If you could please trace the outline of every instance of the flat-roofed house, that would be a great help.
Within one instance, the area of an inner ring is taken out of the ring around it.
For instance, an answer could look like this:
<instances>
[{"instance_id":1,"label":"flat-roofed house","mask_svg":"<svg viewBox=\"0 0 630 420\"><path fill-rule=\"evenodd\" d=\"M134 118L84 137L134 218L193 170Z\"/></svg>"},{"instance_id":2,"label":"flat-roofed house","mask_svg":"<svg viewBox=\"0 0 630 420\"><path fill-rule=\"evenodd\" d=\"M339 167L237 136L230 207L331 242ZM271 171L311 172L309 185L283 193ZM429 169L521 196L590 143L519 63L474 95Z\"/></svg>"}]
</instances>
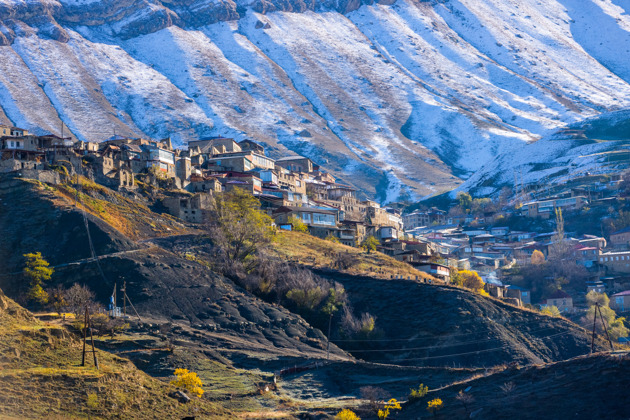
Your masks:
<instances>
[{"instance_id":1,"label":"flat-roofed house","mask_svg":"<svg viewBox=\"0 0 630 420\"><path fill-rule=\"evenodd\" d=\"M321 207L303 207L283 206L273 211L272 216L278 225L288 224L289 220L291 216L299 218L304 223L308 226L309 232L314 236L324 238L331 234L337 236L338 211Z\"/></svg>"},{"instance_id":2,"label":"flat-roofed house","mask_svg":"<svg viewBox=\"0 0 630 420\"><path fill-rule=\"evenodd\" d=\"M567 293L560 289L557 290L545 299L545 306L556 306L561 313L572 312L573 310L573 301L571 296Z\"/></svg>"},{"instance_id":3,"label":"flat-roofed house","mask_svg":"<svg viewBox=\"0 0 630 420\"><path fill-rule=\"evenodd\" d=\"M607 252L599 254L599 264L605 268L607 272L618 273L623 273L625 274L630 273L630 251L621 251L619 252Z\"/></svg>"},{"instance_id":4,"label":"flat-roofed house","mask_svg":"<svg viewBox=\"0 0 630 420\"><path fill-rule=\"evenodd\" d=\"M580 209L589 202L585 196L574 196L576 197L561 198L538 201L534 201L524 204L520 212L529 217L537 217L548 218L553 215L556 208L567 209Z\"/></svg>"},{"instance_id":5,"label":"flat-roofed house","mask_svg":"<svg viewBox=\"0 0 630 420\"><path fill-rule=\"evenodd\" d=\"M611 245L616 246L628 246L630 243L630 227L623 228L625 229L618 230L610 234L610 239Z\"/></svg>"},{"instance_id":6,"label":"flat-roofed house","mask_svg":"<svg viewBox=\"0 0 630 420\"><path fill-rule=\"evenodd\" d=\"M284 157L276 160L276 164L287 169L295 172L299 172L310 173L314 171L319 170L319 165L314 164L310 159L302 156L293 156L289 157Z\"/></svg>"},{"instance_id":7,"label":"flat-roofed house","mask_svg":"<svg viewBox=\"0 0 630 420\"><path fill-rule=\"evenodd\" d=\"M630 311L630 290L626 290L615 294L611 296L610 301L610 307L618 312L623 312Z\"/></svg>"}]
</instances>

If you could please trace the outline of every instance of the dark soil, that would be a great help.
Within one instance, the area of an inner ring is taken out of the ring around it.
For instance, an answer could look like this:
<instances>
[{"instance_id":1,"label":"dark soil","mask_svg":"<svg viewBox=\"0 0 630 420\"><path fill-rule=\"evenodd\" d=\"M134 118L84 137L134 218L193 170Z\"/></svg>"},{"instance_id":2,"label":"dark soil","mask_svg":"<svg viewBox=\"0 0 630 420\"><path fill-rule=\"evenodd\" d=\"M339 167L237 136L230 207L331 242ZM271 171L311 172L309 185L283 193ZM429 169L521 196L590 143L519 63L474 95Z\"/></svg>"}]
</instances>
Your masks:
<instances>
[{"instance_id":1,"label":"dark soil","mask_svg":"<svg viewBox=\"0 0 630 420\"><path fill-rule=\"evenodd\" d=\"M630 356L618 356L595 355L582 357L563 362L540 366L532 366L521 369L511 369L431 392L422 400L407 406L396 418L403 419L434 418L427 410L427 401L437 397L443 400L444 408L440 410L438 418L446 419L473 418L482 420L489 419L548 419L553 420L576 419L630 419L628 379L630 375ZM468 393L475 399L465 407L455 396L470 386Z\"/></svg>"},{"instance_id":2,"label":"dark soil","mask_svg":"<svg viewBox=\"0 0 630 420\"><path fill-rule=\"evenodd\" d=\"M489 367L510 363L529 364L563 360L590 352L591 338L588 331L562 318L554 318L512 306L496 299L487 298L460 288L420 283L410 280L383 280L322 272L318 273L344 285L356 314L367 312L376 317L376 334L363 341L336 341L338 345L356 357L367 361L418 366ZM604 342L598 338L596 349L604 349Z\"/></svg>"}]
</instances>

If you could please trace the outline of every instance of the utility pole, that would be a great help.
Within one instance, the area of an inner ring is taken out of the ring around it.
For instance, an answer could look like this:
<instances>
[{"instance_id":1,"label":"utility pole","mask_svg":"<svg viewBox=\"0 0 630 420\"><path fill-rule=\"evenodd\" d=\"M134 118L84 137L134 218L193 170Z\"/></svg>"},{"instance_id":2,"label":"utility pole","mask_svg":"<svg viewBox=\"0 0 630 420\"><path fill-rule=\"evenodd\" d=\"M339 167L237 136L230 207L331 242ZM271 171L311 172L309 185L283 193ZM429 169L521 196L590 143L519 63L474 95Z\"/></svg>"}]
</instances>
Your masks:
<instances>
[{"instance_id":1,"label":"utility pole","mask_svg":"<svg viewBox=\"0 0 630 420\"><path fill-rule=\"evenodd\" d=\"M331 326L333 314L333 312L331 312L329 319L328 333L327 338L326 361L327 360L328 362L329 358L329 350L330 340Z\"/></svg>"},{"instance_id":2,"label":"utility pole","mask_svg":"<svg viewBox=\"0 0 630 420\"><path fill-rule=\"evenodd\" d=\"M126 308L126 300L127 302L126 295L126 281L123 282L123 287L121 291L123 292L123 311L124 317L125 319L127 315Z\"/></svg>"},{"instance_id":3,"label":"utility pole","mask_svg":"<svg viewBox=\"0 0 630 420\"><path fill-rule=\"evenodd\" d=\"M596 303L596 308L594 312L594 317L592 333L591 353L592 354L594 350L595 331L596 325L597 314L597 310L599 307L599 303Z\"/></svg>"},{"instance_id":4,"label":"utility pole","mask_svg":"<svg viewBox=\"0 0 630 420\"><path fill-rule=\"evenodd\" d=\"M126 281L125 283L124 290L125 288L124 295L124 299L129 302L130 305L137 317L138 317L139 321L143 321L142 320L140 316L134 306L126 293ZM124 307L126 308L126 306ZM126 309L124 310L126 311Z\"/></svg>"},{"instance_id":5,"label":"utility pole","mask_svg":"<svg viewBox=\"0 0 630 420\"><path fill-rule=\"evenodd\" d=\"M84 325L83 344L82 359L81 366L85 366L86 345L87 337L87 332L89 328L90 333L90 337L93 356L94 364L98 371L99 367L94 344L93 335L90 316L89 315L89 311L87 305L85 309Z\"/></svg>"},{"instance_id":6,"label":"utility pole","mask_svg":"<svg viewBox=\"0 0 630 420\"><path fill-rule=\"evenodd\" d=\"M606 322L604 318L603 317L599 304L598 303L596 307L599 312L600 316L600 318L602 321L603 326L606 333L607 338L612 351L614 351L614 349L610 336L608 332L608 327Z\"/></svg>"}]
</instances>

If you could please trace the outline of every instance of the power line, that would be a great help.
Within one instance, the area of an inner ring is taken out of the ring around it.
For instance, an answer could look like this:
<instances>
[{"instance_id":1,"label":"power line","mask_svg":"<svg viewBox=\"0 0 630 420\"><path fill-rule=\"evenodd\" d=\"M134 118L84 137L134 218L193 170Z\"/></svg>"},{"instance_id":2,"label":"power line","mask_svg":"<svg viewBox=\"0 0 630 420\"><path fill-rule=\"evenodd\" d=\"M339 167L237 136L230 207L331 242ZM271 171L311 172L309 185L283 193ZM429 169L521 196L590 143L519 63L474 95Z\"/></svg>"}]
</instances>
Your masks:
<instances>
[{"instance_id":1,"label":"power line","mask_svg":"<svg viewBox=\"0 0 630 420\"><path fill-rule=\"evenodd\" d=\"M83 164L81 160L79 164L80 172L81 173L77 172L77 182L78 186L77 193L78 197L81 202L81 207L84 223L86 229L89 246L92 259L96 262L99 272L105 283L107 283L107 279L101 266L99 260L96 256L96 254L94 246L89 227L89 223L82 196L82 186L81 177L83 177Z\"/></svg>"},{"instance_id":2,"label":"power line","mask_svg":"<svg viewBox=\"0 0 630 420\"><path fill-rule=\"evenodd\" d=\"M397 342L401 341L405 342L409 342L421 340L435 340L435 337L414 337L416 338L394 339L347 339L333 340L334 343L350 343L355 342L359 343L368 342ZM504 324L496 323L496 325L506 328L513 327L518 328L522 328L527 325L536 325L540 324L540 321L525 321L527 322ZM469 333L456 334L448 335L447 338L469 336L480 335L480 332L471 332ZM550 328L552 327L546 327L544 328L532 331L520 331L527 333L532 333ZM570 321L574 324L582 326L578 323Z\"/></svg>"},{"instance_id":3,"label":"power line","mask_svg":"<svg viewBox=\"0 0 630 420\"><path fill-rule=\"evenodd\" d=\"M384 352L409 351L423 350L427 350L443 348L451 348L458 347L464 345L468 345L481 343L485 343L493 341L500 341L500 338L493 338L489 339L458 343L456 344L441 345L422 347L411 348L395 349L379 349L357 350L346 350L352 353ZM544 339L570 333L573 333L573 331L563 331L565 332L558 333L543 337L533 337L536 339ZM533 331L532 333L542 331L549 329L552 329L552 327L547 327L537 331Z\"/></svg>"},{"instance_id":4,"label":"power line","mask_svg":"<svg viewBox=\"0 0 630 420\"><path fill-rule=\"evenodd\" d=\"M406 361L418 361L434 359L445 358L460 356L482 353L500 350L510 348L515 345L510 344L499 347L481 350L467 352L454 354L443 355L422 357L418 358L408 358L393 360L388 359L374 360L375 361L370 360L370 362L374 362L381 363L379 362L396 363ZM558 336L572 332L570 331L564 332L541 338L542 339L550 338Z\"/></svg>"}]
</instances>

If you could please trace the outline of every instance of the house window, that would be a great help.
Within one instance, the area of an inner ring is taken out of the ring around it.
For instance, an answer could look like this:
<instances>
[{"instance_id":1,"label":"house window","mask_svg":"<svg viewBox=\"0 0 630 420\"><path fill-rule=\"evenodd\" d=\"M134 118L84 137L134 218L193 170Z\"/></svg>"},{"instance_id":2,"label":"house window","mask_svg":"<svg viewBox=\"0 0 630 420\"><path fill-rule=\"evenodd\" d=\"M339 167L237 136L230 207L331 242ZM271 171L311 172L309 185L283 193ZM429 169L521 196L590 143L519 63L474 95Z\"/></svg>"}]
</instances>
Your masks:
<instances>
[{"instance_id":1,"label":"house window","mask_svg":"<svg viewBox=\"0 0 630 420\"><path fill-rule=\"evenodd\" d=\"M618 255L616 258L616 261L620 260L619 259Z\"/></svg>"}]
</instances>

